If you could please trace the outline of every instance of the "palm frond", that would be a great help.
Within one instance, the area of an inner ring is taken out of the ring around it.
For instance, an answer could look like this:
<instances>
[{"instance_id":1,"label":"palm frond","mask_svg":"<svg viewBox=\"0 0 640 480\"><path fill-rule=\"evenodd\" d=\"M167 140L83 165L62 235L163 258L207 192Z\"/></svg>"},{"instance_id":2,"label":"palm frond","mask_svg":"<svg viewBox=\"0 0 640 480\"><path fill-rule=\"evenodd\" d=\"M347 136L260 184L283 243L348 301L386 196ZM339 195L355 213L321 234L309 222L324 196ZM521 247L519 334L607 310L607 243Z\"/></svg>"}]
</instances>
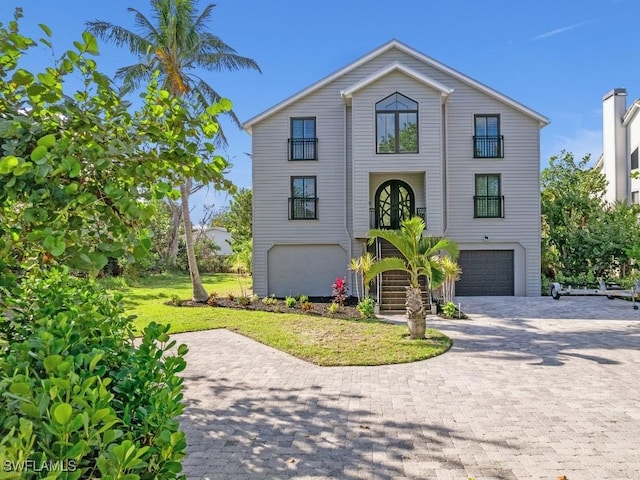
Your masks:
<instances>
[{"instance_id":1,"label":"palm frond","mask_svg":"<svg viewBox=\"0 0 640 480\"><path fill-rule=\"evenodd\" d=\"M145 56L149 51L151 44L145 37L140 36L133 32L125 28L114 25L108 22L100 21L87 22L86 26L88 30L102 40L112 43L118 47L126 46L134 55L141 56Z\"/></svg>"},{"instance_id":2,"label":"palm frond","mask_svg":"<svg viewBox=\"0 0 640 480\"><path fill-rule=\"evenodd\" d=\"M252 69L262 73L256 61L250 58L239 55L222 52L205 53L203 52L195 58L194 63L197 67L218 72L225 71L234 71L244 69Z\"/></svg>"},{"instance_id":3,"label":"palm frond","mask_svg":"<svg viewBox=\"0 0 640 480\"><path fill-rule=\"evenodd\" d=\"M405 262L403 259L395 257L388 257L373 263L368 271L365 275L365 282L369 282L375 278L379 274L387 271L396 270L404 271L410 273L406 266Z\"/></svg>"},{"instance_id":4,"label":"palm frond","mask_svg":"<svg viewBox=\"0 0 640 480\"><path fill-rule=\"evenodd\" d=\"M139 88L140 86L149 81L154 71L153 67L146 63L140 63L120 68L116 71L115 78L122 79L125 93Z\"/></svg>"},{"instance_id":5,"label":"palm frond","mask_svg":"<svg viewBox=\"0 0 640 480\"><path fill-rule=\"evenodd\" d=\"M406 258L410 258L412 255L412 244L402 235L401 231L382 229L370 229L367 234L369 238L369 244L373 244L376 238L380 238L392 244Z\"/></svg>"}]
</instances>

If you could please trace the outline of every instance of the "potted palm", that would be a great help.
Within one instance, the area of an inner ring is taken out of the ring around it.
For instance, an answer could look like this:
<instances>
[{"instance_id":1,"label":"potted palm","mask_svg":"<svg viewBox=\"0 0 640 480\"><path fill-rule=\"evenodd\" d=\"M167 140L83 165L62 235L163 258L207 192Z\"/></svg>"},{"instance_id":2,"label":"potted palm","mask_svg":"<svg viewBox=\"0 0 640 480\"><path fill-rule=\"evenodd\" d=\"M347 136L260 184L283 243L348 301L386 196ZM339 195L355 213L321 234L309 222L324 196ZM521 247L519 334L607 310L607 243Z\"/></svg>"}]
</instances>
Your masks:
<instances>
[{"instance_id":1,"label":"potted palm","mask_svg":"<svg viewBox=\"0 0 640 480\"><path fill-rule=\"evenodd\" d=\"M406 271L409 275L409 284L406 288L406 313L410 337L414 339L424 338L426 328L425 311L419 281L419 276L425 276L427 280L427 287L439 284L445 276L439 261L438 255L444 251L454 258L458 256L458 245L453 241L448 239L422 235L425 228L424 220L419 217L413 217L401 222L400 230L371 229L368 234L370 244L377 238L383 239L395 246L403 258L395 257L389 257L377 260L371 266L365 276L365 282L369 282L379 274L387 271L396 270Z\"/></svg>"}]
</instances>

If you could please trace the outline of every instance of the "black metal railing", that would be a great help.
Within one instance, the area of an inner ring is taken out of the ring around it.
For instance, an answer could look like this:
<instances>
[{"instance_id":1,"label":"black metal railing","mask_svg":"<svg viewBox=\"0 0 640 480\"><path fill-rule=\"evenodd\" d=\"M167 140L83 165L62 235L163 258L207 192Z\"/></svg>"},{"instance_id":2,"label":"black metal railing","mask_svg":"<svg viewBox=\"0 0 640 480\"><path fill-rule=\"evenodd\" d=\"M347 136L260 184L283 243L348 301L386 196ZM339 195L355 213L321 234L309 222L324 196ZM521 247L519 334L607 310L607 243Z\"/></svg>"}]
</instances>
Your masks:
<instances>
[{"instance_id":1,"label":"black metal railing","mask_svg":"<svg viewBox=\"0 0 640 480\"><path fill-rule=\"evenodd\" d=\"M375 208L370 208L370 219L369 224L370 228L389 228L384 226L380 227L380 222L377 216ZM418 216L424 220L426 226L426 207L419 207L415 209L414 216ZM402 217L399 208L395 213L392 208L391 216L394 216L394 212L397 219Z\"/></svg>"},{"instance_id":2,"label":"black metal railing","mask_svg":"<svg viewBox=\"0 0 640 480\"><path fill-rule=\"evenodd\" d=\"M474 218L504 218L504 196L474 196Z\"/></svg>"},{"instance_id":3,"label":"black metal railing","mask_svg":"<svg viewBox=\"0 0 640 480\"><path fill-rule=\"evenodd\" d=\"M318 220L318 198L290 197L288 200L289 220Z\"/></svg>"},{"instance_id":4,"label":"black metal railing","mask_svg":"<svg viewBox=\"0 0 640 480\"><path fill-rule=\"evenodd\" d=\"M288 138L289 148L289 161L302 160L317 160L317 148L318 138Z\"/></svg>"},{"instance_id":5,"label":"black metal railing","mask_svg":"<svg viewBox=\"0 0 640 480\"><path fill-rule=\"evenodd\" d=\"M504 141L503 136L473 136L473 154L474 158L504 158L503 145Z\"/></svg>"}]
</instances>

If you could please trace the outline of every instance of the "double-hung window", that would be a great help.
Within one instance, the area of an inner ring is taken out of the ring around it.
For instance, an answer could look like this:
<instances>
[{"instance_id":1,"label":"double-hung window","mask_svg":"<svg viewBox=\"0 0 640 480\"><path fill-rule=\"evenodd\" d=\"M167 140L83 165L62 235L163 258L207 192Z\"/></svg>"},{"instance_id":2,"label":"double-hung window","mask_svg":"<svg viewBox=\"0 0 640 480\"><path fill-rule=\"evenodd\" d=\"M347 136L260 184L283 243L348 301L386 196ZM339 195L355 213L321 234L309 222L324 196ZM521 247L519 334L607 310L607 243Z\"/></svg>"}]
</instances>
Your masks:
<instances>
[{"instance_id":1,"label":"double-hung window","mask_svg":"<svg viewBox=\"0 0 640 480\"><path fill-rule=\"evenodd\" d=\"M418 103L397 92L376 103L376 153L418 153Z\"/></svg>"},{"instance_id":2,"label":"double-hung window","mask_svg":"<svg viewBox=\"0 0 640 480\"><path fill-rule=\"evenodd\" d=\"M474 218L504 218L504 213L503 197L501 194L501 179L499 174L477 174L475 177Z\"/></svg>"},{"instance_id":3,"label":"double-hung window","mask_svg":"<svg viewBox=\"0 0 640 480\"><path fill-rule=\"evenodd\" d=\"M500 133L500 115L492 115L482 114L474 116L474 127L473 148L474 158L504 158L503 145L503 137Z\"/></svg>"},{"instance_id":4,"label":"double-hung window","mask_svg":"<svg viewBox=\"0 0 640 480\"><path fill-rule=\"evenodd\" d=\"M317 213L317 208L318 202L316 186L316 176L307 176L303 177L291 177L291 196L289 199L289 220L315 220L318 218Z\"/></svg>"},{"instance_id":5,"label":"double-hung window","mask_svg":"<svg viewBox=\"0 0 640 480\"><path fill-rule=\"evenodd\" d=\"M291 136L289 140L289 160L317 160L316 117L306 117L304 118L291 118Z\"/></svg>"},{"instance_id":6,"label":"double-hung window","mask_svg":"<svg viewBox=\"0 0 640 480\"><path fill-rule=\"evenodd\" d=\"M639 168L638 153L638 148L635 148L632 152L630 158L630 164L631 170L635 170Z\"/></svg>"}]
</instances>

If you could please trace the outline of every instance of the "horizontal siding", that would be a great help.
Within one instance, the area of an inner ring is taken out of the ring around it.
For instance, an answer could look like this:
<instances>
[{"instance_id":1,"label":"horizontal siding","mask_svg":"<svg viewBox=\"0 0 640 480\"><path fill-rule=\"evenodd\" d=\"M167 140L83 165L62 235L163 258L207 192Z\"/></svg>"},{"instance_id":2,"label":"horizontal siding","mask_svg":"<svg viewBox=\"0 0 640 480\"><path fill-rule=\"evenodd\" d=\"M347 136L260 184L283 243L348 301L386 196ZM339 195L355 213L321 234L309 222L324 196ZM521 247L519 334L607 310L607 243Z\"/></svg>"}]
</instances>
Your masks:
<instances>
[{"instance_id":1,"label":"horizontal siding","mask_svg":"<svg viewBox=\"0 0 640 480\"><path fill-rule=\"evenodd\" d=\"M464 244L480 241L486 234L492 242L521 245L524 250L526 295L539 295L540 271L539 127L535 120L402 52L390 50L253 126L254 252L254 288L262 295L261 286L267 283L267 250L276 243L331 243L343 245L350 255L353 247L345 230L345 223L355 237L367 232L369 224L369 209L376 182L386 173L415 183L417 207L420 197L426 202L429 228L436 234L444 234ZM416 155L375 155L375 103L396 90L419 102L420 153ZM351 125L345 126L345 107L340 92L396 61L455 90L446 103L446 126L442 122L440 93L399 72L394 72L354 93L350 116ZM505 159L472 159L473 115L480 113L501 114L501 128L505 141ZM502 192L505 197L505 219L473 219L474 173L499 173L502 177ZM317 175L319 221L288 221L287 199L290 194L290 177L296 175ZM317 116L319 161L287 162L287 140L290 135L290 118L299 116ZM444 127L447 140L446 200L444 195L442 167ZM345 176L345 148L350 169ZM345 146L345 127L350 141ZM445 201L447 214L445 230Z\"/></svg>"},{"instance_id":2,"label":"horizontal siding","mask_svg":"<svg viewBox=\"0 0 640 480\"><path fill-rule=\"evenodd\" d=\"M353 146L354 192L353 196L354 210L354 231L356 236L364 236L369 226L369 208L374 206L373 196L377 187L372 181L372 174L380 174L377 179L404 179L403 175L420 179L419 185L409 181L416 191L417 206L427 206L427 224L436 231L442 231L442 182L441 169L442 147L441 100L439 92L399 72L393 72L354 94L352 103L353 115ZM417 154L376 154L376 146L375 103L397 91L418 103L419 150ZM424 184L425 172L427 180L426 189ZM409 174L415 172L421 175Z\"/></svg>"}]
</instances>

